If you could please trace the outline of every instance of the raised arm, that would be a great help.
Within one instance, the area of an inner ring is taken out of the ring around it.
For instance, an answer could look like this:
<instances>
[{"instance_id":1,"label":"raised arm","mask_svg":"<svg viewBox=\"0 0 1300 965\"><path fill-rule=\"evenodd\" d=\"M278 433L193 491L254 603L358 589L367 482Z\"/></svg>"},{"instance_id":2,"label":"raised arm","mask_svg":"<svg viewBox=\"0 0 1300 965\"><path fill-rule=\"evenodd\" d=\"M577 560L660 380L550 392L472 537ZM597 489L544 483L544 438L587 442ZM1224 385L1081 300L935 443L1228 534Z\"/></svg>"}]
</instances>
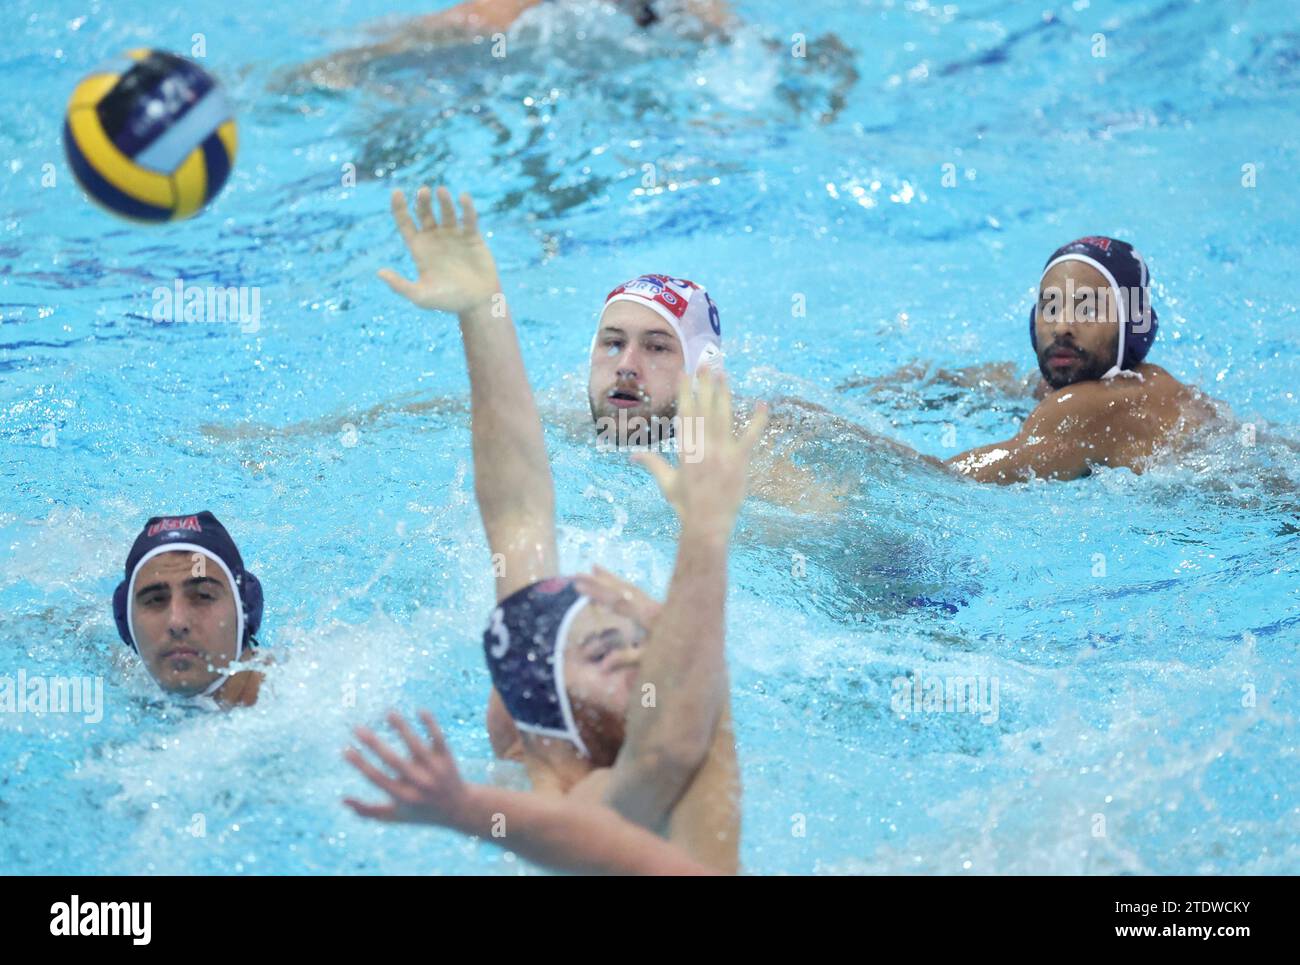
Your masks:
<instances>
[{"instance_id":1,"label":"raised arm","mask_svg":"<svg viewBox=\"0 0 1300 965\"><path fill-rule=\"evenodd\" d=\"M389 803L375 805L345 797L344 803L361 816L383 821L432 824L447 827L506 848L535 863L558 870L583 873L681 875L710 873L710 869L690 857L684 850L631 823L605 806L578 802L573 799L464 783L434 718L426 711L420 712L429 740L424 744L401 717L392 713L388 719L403 739L410 756L405 760L365 727L356 729L357 738L392 772L386 774L353 748L344 757L376 786L390 795Z\"/></svg>"},{"instance_id":2,"label":"raised arm","mask_svg":"<svg viewBox=\"0 0 1300 965\"><path fill-rule=\"evenodd\" d=\"M515 331L491 252L478 229L476 212L468 194L460 195L463 218L459 223L448 189L438 188L439 218L435 218L429 188L420 188L416 200L417 225L401 192L393 192L393 217L417 268L418 278L412 282L385 268L379 275L392 289L422 308L457 313L471 383L471 411L475 490L480 513L495 565L497 599L557 572L554 490L541 425Z\"/></svg>"},{"instance_id":3,"label":"raised arm","mask_svg":"<svg viewBox=\"0 0 1300 965\"><path fill-rule=\"evenodd\" d=\"M709 770L714 776L735 774L735 750L729 734L719 743L719 723L729 717L729 691L724 648L724 619L729 541L745 491L748 461L768 419L765 407L759 407L741 438L734 437L731 397L724 377L705 371L699 375L697 392L693 395L686 377L679 393L678 466L674 469L659 455L643 453L634 457L651 472L682 522L677 555L667 597L651 628L640 660L638 695L628 713L624 744L613 767L604 799L622 815L648 828L664 828L683 794ZM710 831L697 837L728 838L727 855L692 853L712 866L731 870L738 836L738 793L734 781L726 780L731 807L726 813L701 809L697 817L710 825Z\"/></svg>"}]
</instances>

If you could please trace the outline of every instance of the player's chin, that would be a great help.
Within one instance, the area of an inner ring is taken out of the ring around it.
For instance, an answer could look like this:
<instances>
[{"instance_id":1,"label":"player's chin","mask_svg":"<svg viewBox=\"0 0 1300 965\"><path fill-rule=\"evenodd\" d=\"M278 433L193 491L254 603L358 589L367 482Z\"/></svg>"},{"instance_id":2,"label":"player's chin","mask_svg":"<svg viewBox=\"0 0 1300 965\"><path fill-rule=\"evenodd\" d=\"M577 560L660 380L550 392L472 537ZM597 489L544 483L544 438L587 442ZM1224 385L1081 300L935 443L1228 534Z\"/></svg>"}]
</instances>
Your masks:
<instances>
[{"instance_id":1,"label":"player's chin","mask_svg":"<svg viewBox=\"0 0 1300 965\"><path fill-rule=\"evenodd\" d=\"M169 694L178 697L192 697L200 695L217 678L209 672L186 672L180 673L170 672L165 669L155 677L160 687Z\"/></svg>"},{"instance_id":2,"label":"player's chin","mask_svg":"<svg viewBox=\"0 0 1300 965\"><path fill-rule=\"evenodd\" d=\"M1084 360L1080 359L1066 367L1050 366L1045 360L1040 362L1040 370L1045 380L1052 389L1060 389L1086 379L1088 367L1084 364Z\"/></svg>"},{"instance_id":3,"label":"player's chin","mask_svg":"<svg viewBox=\"0 0 1300 965\"><path fill-rule=\"evenodd\" d=\"M608 399L603 399L592 405L594 419L597 423L599 428L601 424L607 425L631 422L632 419L649 420L654 409L648 400L641 401L634 405L616 405Z\"/></svg>"}]
</instances>

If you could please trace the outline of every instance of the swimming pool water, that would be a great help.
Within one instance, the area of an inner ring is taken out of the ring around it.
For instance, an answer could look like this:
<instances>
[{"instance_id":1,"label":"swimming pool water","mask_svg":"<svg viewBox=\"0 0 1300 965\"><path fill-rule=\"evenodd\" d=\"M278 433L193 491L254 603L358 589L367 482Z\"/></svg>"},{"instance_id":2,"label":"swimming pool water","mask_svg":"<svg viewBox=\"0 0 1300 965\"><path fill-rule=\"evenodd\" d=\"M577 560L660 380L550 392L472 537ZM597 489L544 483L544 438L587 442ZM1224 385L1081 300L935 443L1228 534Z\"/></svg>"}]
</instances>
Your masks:
<instances>
[{"instance_id":1,"label":"swimming pool water","mask_svg":"<svg viewBox=\"0 0 1300 965\"><path fill-rule=\"evenodd\" d=\"M908 381L883 391L839 387L919 360L941 367L1012 360L1029 372L1025 318L1043 256L1070 237L1103 232L1132 240L1150 261L1162 330L1149 359L1222 400L1258 433L1232 432L1144 475L1105 470L1080 483L981 488L828 431L800 457L817 475L854 481L839 513L805 516L751 500L736 535L728 618L733 697L744 786L744 868L755 873L1296 873L1300 868L1296 706L1300 639L1300 387L1297 303L1300 23L1289 1L1096 3L737 2L746 25L726 47L639 33L598 2L536 11L511 34L503 61L476 47L377 71L361 91L282 91L283 69L362 39L361 24L426 10L419 2L321 0L305 25L299 8L238 0L194 12L133 0L15 0L0 15L10 96L0 103L0 673L102 676L105 717L0 713L0 868L10 873L520 873L523 863L447 832L362 823L338 803L362 783L339 757L354 723L376 723L389 706L435 710L468 777L518 782L509 765L493 767L482 721L488 680L478 646L492 591L472 487L464 366L454 318L415 313L373 277L380 266L407 267L386 207L389 190L441 182L473 194L492 240L548 427L567 569L600 563L663 593L676 531L649 477L564 430L585 418L586 353L598 306L608 290L630 275L657 270L705 282L721 309L730 372L746 397L795 396L938 456L1009 436L1032 403L1009 395ZM66 95L83 72L128 46L189 50L196 32L237 105L241 148L229 185L195 221L149 230L115 221L87 204L64 167L59 129ZM203 508L223 519L268 591L264 641L277 662L257 708L219 715L166 702L116 638L108 603L130 540L149 514ZM259 326L153 322L152 292L180 277L190 284L258 287ZM997 713L896 713L896 679L996 680Z\"/></svg>"}]
</instances>

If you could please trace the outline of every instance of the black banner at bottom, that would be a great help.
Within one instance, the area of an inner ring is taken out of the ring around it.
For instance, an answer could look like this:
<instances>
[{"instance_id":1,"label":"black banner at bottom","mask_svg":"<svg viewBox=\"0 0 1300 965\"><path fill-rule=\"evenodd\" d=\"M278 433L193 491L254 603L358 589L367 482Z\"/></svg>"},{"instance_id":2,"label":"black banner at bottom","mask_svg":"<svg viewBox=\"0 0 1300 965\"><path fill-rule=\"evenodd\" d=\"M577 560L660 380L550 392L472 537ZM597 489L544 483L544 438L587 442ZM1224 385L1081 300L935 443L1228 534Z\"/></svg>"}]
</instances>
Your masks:
<instances>
[{"instance_id":1,"label":"black banner at bottom","mask_svg":"<svg viewBox=\"0 0 1300 965\"><path fill-rule=\"evenodd\" d=\"M291 939L296 952L380 951L389 943L469 936L522 938L534 919L554 941L557 925L576 939L604 936L677 945L701 930L712 939L738 945L786 937L810 944L841 943L852 929L852 941L864 949L873 938L923 948L989 947L988 943L1047 939L1063 950L1135 947L1149 952L1172 941L1181 949L1193 942L1228 954L1293 937L1293 878L858 878L715 881L621 881L615 889L580 878L524 876L473 878L6 878L0 914L6 936L25 949L32 943L98 945L128 952L179 951L235 942L247 949Z\"/></svg>"}]
</instances>

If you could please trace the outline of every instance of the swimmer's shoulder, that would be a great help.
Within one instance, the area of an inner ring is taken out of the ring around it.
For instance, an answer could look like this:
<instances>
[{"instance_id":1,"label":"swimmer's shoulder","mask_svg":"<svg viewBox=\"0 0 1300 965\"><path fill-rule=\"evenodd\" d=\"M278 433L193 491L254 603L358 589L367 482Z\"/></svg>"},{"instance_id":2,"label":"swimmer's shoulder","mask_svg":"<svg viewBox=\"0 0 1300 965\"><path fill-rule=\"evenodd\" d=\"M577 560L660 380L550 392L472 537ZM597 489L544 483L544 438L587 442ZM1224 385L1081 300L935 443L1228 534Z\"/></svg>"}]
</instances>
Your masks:
<instances>
[{"instance_id":1,"label":"swimmer's shoulder","mask_svg":"<svg viewBox=\"0 0 1300 965\"><path fill-rule=\"evenodd\" d=\"M1111 411L1120 409L1129 403L1148 403L1165 399L1174 399L1187 389L1164 369L1152 364L1142 363L1133 370L1137 377L1126 374L1108 379L1097 379L1078 382L1046 392L1041 403L1069 407L1080 412L1092 409Z\"/></svg>"},{"instance_id":2,"label":"swimmer's shoulder","mask_svg":"<svg viewBox=\"0 0 1300 965\"><path fill-rule=\"evenodd\" d=\"M1082 415L1094 410L1102 411L1110 407L1118 400L1130 394L1129 385L1118 386L1114 384L1117 380L1085 380L1044 392L1035 412L1057 412L1072 415Z\"/></svg>"},{"instance_id":3,"label":"swimmer's shoulder","mask_svg":"<svg viewBox=\"0 0 1300 965\"><path fill-rule=\"evenodd\" d=\"M1196 386L1182 382L1160 366L1144 363L1136 369L1142 374L1147 385L1148 400L1166 407L1171 415L1180 419L1188 426L1224 419L1230 415L1227 407L1211 397Z\"/></svg>"},{"instance_id":4,"label":"swimmer's shoulder","mask_svg":"<svg viewBox=\"0 0 1300 965\"><path fill-rule=\"evenodd\" d=\"M1174 392L1187 388L1171 374L1161 366L1150 363L1142 362L1133 371L1142 376L1142 380L1126 380L1134 382L1139 386L1149 383L1149 389L1167 392Z\"/></svg>"},{"instance_id":5,"label":"swimmer's shoulder","mask_svg":"<svg viewBox=\"0 0 1300 965\"><path fill-rule=\"evenodd\" d=\"M1150 415L1149 407L1144 403L1142 381L1128 378L1116 378L1108 380L1090 380L1078 382L1047 392L1035 408L1023 430L1032 437L1047 432L1084 430L1091 438L1100 439L1114 436L1118 431L1144 435L1148 432L1142 425Z\"/></svg>"},{"instance_id":6,"label":"swimmer's shoulder","mask_svg":"<svg viewBox=\"0 0 1300 965\"><path fill-rule=\"evenodd\" d=\"M1150 440L1166 435L1179 426L1190 428L1214 419L1217 414L1212 401L1195 387L1183 383L1159 365L1142 363L1133 370L1140 378L1126 376L1080 383L1049 393L1043 404L1055 400L1063 412L1092 420L1096 431L1106 436L1127 432L1136 440Z\"/></svg>"}]
</instances>

